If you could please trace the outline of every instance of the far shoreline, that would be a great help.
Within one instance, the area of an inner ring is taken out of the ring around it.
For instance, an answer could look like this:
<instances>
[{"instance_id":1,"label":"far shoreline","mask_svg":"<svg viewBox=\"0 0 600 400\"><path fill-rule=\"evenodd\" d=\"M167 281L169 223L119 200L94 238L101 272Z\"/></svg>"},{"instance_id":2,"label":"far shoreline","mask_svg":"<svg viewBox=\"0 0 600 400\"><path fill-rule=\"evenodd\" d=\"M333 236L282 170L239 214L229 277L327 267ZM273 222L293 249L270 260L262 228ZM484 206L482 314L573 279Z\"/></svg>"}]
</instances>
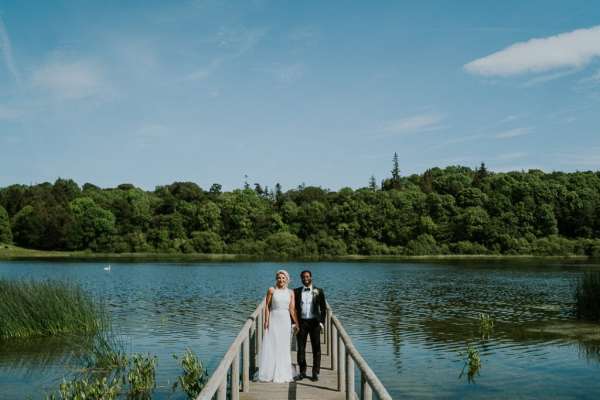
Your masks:
<instances>
[{"instance_id":1,"label":"far shoreline","mask_svg":"<svg viewBox=\"0 0 600 400\"><path fill-rule=\"evenodd\" d=\"M0 245L0 260L4 261L19 260L38 260L59 261L63 260L78 261L94 260L99 261L142 261L221 262L241 262L245 261L266 262L287 262L304 261L311 262L334 261L369 262L412 262L419 261L424 262L429 261L433 262L438 261L581 261L598 261L585 255L562 255L558 256L481 254L475 255L454 254L444 255L420 255L416 256L402 255L358 255L299 257L267 257L258 255L242 254L173 253L159 253L151 252L129 253L96 253L89 251L48 251L22 248L10 245Z\"/></svg>"}]
</instances>

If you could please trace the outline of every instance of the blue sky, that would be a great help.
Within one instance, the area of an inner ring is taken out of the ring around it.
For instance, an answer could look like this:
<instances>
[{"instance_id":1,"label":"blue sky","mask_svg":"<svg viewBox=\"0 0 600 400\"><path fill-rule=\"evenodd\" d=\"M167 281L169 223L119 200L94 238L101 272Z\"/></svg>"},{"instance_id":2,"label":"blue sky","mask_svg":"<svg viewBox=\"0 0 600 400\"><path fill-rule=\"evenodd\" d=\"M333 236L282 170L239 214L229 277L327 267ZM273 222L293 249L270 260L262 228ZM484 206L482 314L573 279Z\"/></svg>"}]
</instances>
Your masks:
<instances>
[{"instance_id":1,"label":"blue sky","mask_svg":"<svg viewBox=\"0 0 600 400\"><path fill-rule=\"evenodd\" d=\"M477 166L483 161L494 172L538 168L548 171L598 170L600 165L600 7L593 1L398 1L382 2L267 1L10 1L0 0L0 185L37 183L63 177L107 187L129 182L148 189L175 181L193 181L205 188L218 181L228 190L241 186L245 178L271 187L279 181L286 190L303 183L334 189L366 186L372 173L379 180L389 175L393 153L398 152L402 174L421 173L429 167L453 165Z\"/></svg>"}]
</instances>

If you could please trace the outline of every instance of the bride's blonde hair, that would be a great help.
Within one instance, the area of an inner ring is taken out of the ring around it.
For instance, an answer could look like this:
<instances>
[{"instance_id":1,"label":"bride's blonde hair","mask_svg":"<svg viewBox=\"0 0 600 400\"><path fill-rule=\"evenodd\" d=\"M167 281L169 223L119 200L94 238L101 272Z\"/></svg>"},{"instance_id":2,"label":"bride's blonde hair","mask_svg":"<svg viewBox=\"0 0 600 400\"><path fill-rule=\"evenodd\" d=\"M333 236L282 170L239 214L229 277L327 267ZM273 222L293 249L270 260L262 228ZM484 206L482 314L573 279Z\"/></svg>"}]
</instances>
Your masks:
<instances>
[{"instance_id":1,"label":"bride's blonde hair","mask_svg":"<svg viewBox=\"0 0 600 400\"><path fill-rule=\"evenodd\" d=\"M283 274L286 278L285 288L286 287L287 287L290 282L290 277L289 273L285 270L278 270L276 273L275 277L277 280L277 276L281 274Z\"/></svg>"}]
</instances>

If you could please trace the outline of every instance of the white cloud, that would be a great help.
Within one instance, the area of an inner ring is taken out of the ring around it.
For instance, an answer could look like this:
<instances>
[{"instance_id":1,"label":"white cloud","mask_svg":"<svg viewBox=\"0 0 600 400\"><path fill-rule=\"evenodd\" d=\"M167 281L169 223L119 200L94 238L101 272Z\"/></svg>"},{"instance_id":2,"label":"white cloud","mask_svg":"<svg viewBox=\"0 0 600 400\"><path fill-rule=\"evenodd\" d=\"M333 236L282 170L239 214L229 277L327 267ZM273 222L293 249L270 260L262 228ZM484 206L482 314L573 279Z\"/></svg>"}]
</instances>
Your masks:
<instances>
[{"instance_id":1,"label":"white cloud","mask_svg":"<svg viewBox=\"0 0 600 400\"><path fill-rule=\"evenodd\" d=\"M6 67L13 76L16 82L20 84L20 74L16 66L12 52L12 47L10 39L5 25L1 16L0 17L0 45Z\"/></svg>"},{"instance_id":2,"label":"white cloud","mask_svg":"<svg viewBox=\"0 0 600 400\"><path fill-rule=\"evenodd\" d=\"M436 113L424 113L389 122L383 130L389 133L397 133L402 134L436 130L441 128L440 122L444 119L443 115Z\"/></svg>"},{"instance_id":3,"label":"white cloud","mask_svg":"<svg viewBox=\"0 0 600 400\"><path fill-rule=\"evenodd\" d=\"M519 128L515 128L498 133L493 136L497 139L504 139L516 137L525 135L531 132L530 128L521 127Z\"/></svg>"},{"instance_id":4,"label":"white cloud","mask_svg":"<svg viewBox=\"0 0 600 400\"><path fill-rule=\"evenodd\" d=\"M600 25L587 29L581 29L544 38L537 38L524 42L516 43L504 49L468 63L463 67L470 73L488 76L507 76L531 72L541 72L561 68L577 68L585 66L594 58L600 56Z\"/></svg>"},{"instance_id":5,"label":"white cloud","mask_svg":"<svg viewBox=\"0 0 600 400\"><path fill-rule=\"evenodd\" d=\"M40 67L33 73L32 82L34 86L48 91L59 99L80 99L90 97L106 91L107 85L102 75L100 67L93 62L85 61L64 62L55 60L48 63Z\"/></svg>"}]
</instances>

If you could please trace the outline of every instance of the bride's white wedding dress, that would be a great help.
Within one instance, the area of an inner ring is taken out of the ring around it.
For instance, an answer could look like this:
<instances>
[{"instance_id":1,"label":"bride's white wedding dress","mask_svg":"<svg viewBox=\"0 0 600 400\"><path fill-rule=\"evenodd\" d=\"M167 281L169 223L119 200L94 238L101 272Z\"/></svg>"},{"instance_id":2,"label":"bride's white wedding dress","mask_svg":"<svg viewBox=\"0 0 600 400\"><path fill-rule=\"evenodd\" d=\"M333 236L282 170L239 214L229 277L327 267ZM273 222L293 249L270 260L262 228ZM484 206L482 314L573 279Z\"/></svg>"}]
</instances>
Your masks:
<instances>
[{"instance_id":1,"label":"bride's white wedding dress","mask_svg":"<svg viewBox=\"0 0 600 400\"><path fill-rule=\"evenodd\" d=\"M289 308L291 297L291 289L275 289L272 297L268 330L264 333L261 352L259 359L260 360L258 377L259 381L281 383L289 382L293 381L293 377L291 357L291 322Z\"/></svg>"}]
</instances>

